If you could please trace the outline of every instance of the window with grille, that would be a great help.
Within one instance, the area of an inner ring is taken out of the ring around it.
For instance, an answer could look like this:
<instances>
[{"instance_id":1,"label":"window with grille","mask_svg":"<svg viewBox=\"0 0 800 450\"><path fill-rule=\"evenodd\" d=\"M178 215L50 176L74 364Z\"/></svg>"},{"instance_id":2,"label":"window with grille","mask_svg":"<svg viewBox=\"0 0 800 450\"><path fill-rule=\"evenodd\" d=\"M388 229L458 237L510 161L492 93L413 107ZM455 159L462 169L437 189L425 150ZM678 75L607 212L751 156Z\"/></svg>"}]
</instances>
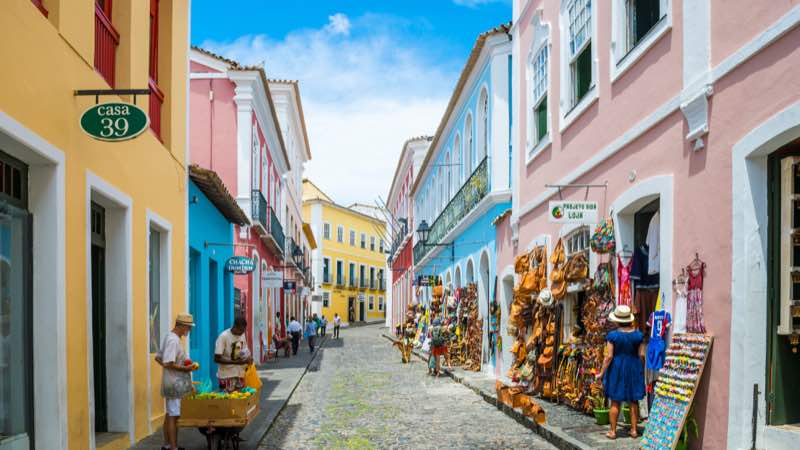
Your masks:
<instances>
[{"instance_id":1,"label":"window with grille","mask_svg":"<svg viewBox=\"0 0 800 450\"><path fill-rule=\"evenodd\" d=\"M323 235L324 239L328 240L330 239L331 229L331 225L328 223L324 223L323 226Z\"/></svg>"},{"instance_id":2,"label":"window with grille","mask_svg":"<svg viewBox=\"0 0 800 450\"><path fill-rule=\"evenodd\" d=\"M577 229L564 236L563 240L565 244L565 252L567 257L571 256L574 254L584 252L588 258L589 254L590 244L590 230L588 226L582 226Z\"/></svg>"},{"instance_id":3,"label":"window with grille","mask_svg":"<svg viewBox=\"0 0 800 450\"><path fill-rule=\"evenodd\" d=\"M323 306L324 308L328 308L330 303L330 293L328 292L323 292L322 295L323 302Z\"/></svg>"},{"instance_id":4,"label":"window with grille","mask_svg":"<svg viewBox=\"0 0 800 450\"><path fill-rule=\"evenodd\" d=\"M569 57L569 61L571 81L571 99L570 106L574 108L589 91L593 83L592 77L591 44L592 27L591 20L591 0L573 0L568 9Z\"/></svg>"},{"instance_id":5,"label":"window with grille","mask_svg":"<svg viewBox=\"0 0 800 450\"><path fill-rule=\"evenodd\" d=\"M548 134L547 119L548 75L549 45L545 43L532 59L531 63L532 83L532 90L531 115L532 125L531 130L533 137L533 145L538 143Z\"/></svg>"}]
</instances>

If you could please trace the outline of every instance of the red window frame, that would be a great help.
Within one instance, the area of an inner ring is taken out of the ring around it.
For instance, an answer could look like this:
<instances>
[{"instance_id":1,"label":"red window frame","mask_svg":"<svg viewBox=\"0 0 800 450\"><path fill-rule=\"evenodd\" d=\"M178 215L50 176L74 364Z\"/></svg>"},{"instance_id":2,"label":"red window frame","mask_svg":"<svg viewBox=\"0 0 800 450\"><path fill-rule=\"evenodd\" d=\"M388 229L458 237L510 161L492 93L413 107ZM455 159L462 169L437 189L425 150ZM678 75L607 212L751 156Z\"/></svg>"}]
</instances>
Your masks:
<instances>
[{"instance_id":1,"label":"red window frame","mask_svg":"<svg viewBox=\"0 0 800 450\"><path fill-rule=\"evenodd\" d=\"M49 14L47 10L44 6L42 0L31 0L32 2L40 11L45 17L48 17L48 13Z\"/></svg>"},{"instance_id":2,"label":"red window frame","mask_svg":"<svg viewBox=\"0 0 800 450\"><path fill-rule=\"evenodd\" d=\"M150 19L149 30L149 63L148 72L149 76L148 85L150 90L149 105L150 127L159 139L161 139L161 115L164 98L163 92L158 85L158 45L159 41L158 37L159 17L159 0L150 0L149 19Z\"/></svg>"}]
</instances>

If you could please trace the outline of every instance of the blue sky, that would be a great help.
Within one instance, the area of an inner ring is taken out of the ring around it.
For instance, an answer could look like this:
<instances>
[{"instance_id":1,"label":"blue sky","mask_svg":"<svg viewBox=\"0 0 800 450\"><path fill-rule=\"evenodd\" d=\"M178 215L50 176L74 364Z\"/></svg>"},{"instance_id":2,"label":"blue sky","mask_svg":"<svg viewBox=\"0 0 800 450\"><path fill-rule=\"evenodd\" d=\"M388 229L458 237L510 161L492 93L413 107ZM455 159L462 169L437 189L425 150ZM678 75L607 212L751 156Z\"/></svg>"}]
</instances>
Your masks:
<instances>
[{"instance_id":1,"label":"blue sky","mask_svg":"<svg viewBox=\"0 0 800 450\"><path fill-rule=\"evenodd\" d=\"M340 203L371 202L379 195L385 197L403 142L410 137L435 132L458 76L478 34L511 19L511 0L348 0L283 1L245 0L221 2L217 0L192 0L192 42L246 64L264 64L268 77L299 79L313 159L306 167L306 174Z\"/></svg>"}]
</instances>

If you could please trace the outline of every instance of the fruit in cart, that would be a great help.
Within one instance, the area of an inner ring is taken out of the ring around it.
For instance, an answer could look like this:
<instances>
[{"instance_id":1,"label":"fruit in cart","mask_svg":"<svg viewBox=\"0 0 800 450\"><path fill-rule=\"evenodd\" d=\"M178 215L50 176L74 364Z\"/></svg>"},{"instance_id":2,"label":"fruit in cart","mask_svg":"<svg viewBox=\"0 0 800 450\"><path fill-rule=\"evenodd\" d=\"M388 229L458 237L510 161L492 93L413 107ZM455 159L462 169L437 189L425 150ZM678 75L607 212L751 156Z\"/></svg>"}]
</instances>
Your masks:
<instances>
[{"instance_id":1,"label":"fruit in cart","mask_svg":"<svg viewBox=\"0 0 800 450\"><path fill-rule=\"evenodd\" d=\"M193 364L192 360L187 358L186 360L185 358L184 365L185 367L189 367L193 365Z\"/></svg>"},{"instance_id":2,"label":"fruit in cart","mask_svg":"<svg viewBox=\"0 0 800 450\"><path fill-rule=\"evenodd\" d=\"M199 363L195 362L191 364L192 371L193 370L197 371L200 367Z\"/></svg>"}]
</instances>

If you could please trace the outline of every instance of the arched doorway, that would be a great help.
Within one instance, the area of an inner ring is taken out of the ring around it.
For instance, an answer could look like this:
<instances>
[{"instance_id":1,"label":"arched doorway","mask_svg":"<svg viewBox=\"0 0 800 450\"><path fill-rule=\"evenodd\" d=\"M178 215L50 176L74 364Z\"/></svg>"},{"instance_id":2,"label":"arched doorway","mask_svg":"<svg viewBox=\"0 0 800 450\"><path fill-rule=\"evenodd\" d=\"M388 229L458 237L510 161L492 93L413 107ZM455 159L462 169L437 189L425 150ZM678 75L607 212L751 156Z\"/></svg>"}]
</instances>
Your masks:
<instances>
[{"instance_id":1,"label":"arched doorway","mask_svg":"<svg viewBox=\"0 0 800 450\"><path fill-rule=\"evenodd\" d=\"M494 341L489 334L490 327L489 304L491 300L490 290L489 255L484 251L481 255L479 262L478 281L478 295L479 311L480 315L483 319L483 339L482 360L488 364L487 371L492 374L496 359L493 349L496 348Z\"/></svg>"},{"instance_id":2,"label":"arched doorway","mask_svg":"<svg viewBox=\"0 0 800 450\"><path fill-rule=\"evenodd\" d=\"M457 289L461 288L462 285L461 280L461 270L460 266L456 266L455 272L454 283L454 287Z\"/></svg>"}]
</instances>

